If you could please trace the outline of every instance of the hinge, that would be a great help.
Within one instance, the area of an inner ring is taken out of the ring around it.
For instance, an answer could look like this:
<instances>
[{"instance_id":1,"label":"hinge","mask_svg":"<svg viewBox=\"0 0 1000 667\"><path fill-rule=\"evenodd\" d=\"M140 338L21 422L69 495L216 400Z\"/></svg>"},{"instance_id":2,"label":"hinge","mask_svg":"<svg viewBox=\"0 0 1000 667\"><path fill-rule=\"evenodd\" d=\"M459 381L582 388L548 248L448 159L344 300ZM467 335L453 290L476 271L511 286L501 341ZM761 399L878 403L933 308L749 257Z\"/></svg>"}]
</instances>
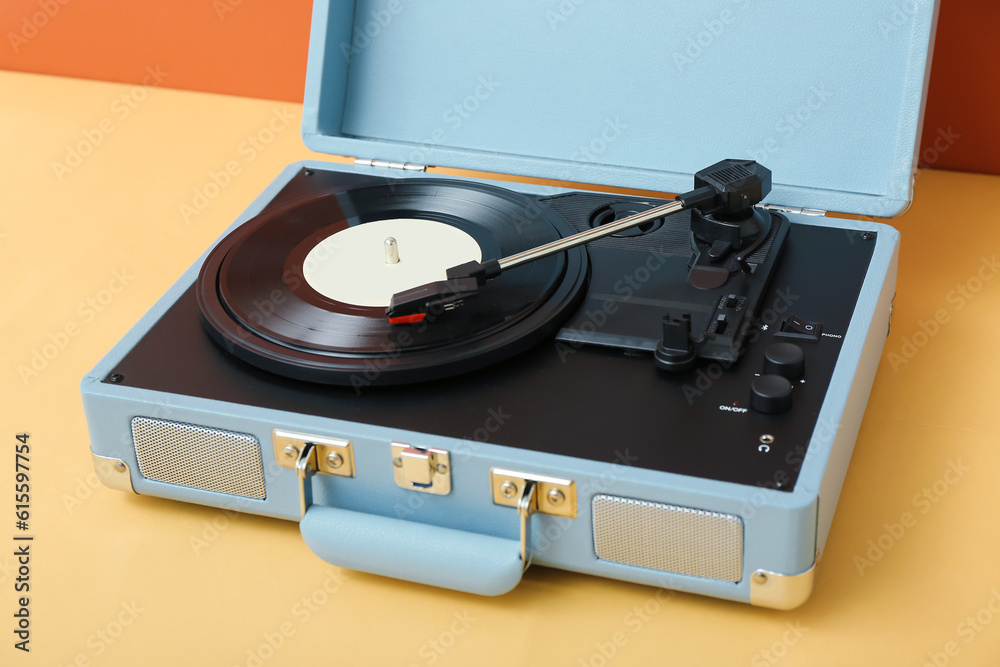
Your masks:
<instances>
[{"instance_id":1,"label":"hinge","mask_svg":"<svg viewBox=\"0 0 1000 667\"><path fill-rule=\"evenodd\" d=\"M335 438L291 432L274 428L272 434L273 445L276 463L281 467L294 469L300 454L308 443L313 445L312 453L309 463L310 468L322 474L346 477L355 477L353 446L349 441Z\"/></svg>"},{"instance_id":2,"label":"hinge","mask_svg":"<svg viewBox=\"0 0 1000 667\"><path fill-rule=\"evenodd\" d=\"M397 162L377 159L357 158L353 161L355 165L396 169L400 169L408 171L412 171L423 172L427 169L426 165Z\"/></svg>"},{"instance_id":3,"label":"hinge","mask_svg":"<svg viewBox=\"0 0 1000 667\"><path fill-rule=\"evenodd\" d=\"M826 215L826 211L821 209L803 208L789 207L771 204L758 204L757 207L762 209L771 210L779 212L821 217Z\"/></svg>"},{"instance_id":4,"label":"hinge","mask_svg":"<svg viewBox=\"0 0 1000 667\"><path fill-rule=\"evenodd\" d=\"M530 519L533 514L538 513L576 519L577 513L576 485L574 481L535 474L519 472L500 468L490 468L490 481L491 493L494 504L516 508L520 519L520 555L523 569L527 569L530 563L529 544Z\"/></svg>"},{"instance_id":5,"label":"hinge","mask_svg":"<svg viewBox=\"0 0 1000 667\"><path fill-rule=\"evenodd\" d=\"M577 512L576 486L573 480L555 478L543 475L520 472L498 468L490 468L490 483L492 499L495 504L517 508L519 498L523 490L529 483L538 487L532 503L532 510L545 514L571 518L576 518Z\"/></svg>"},{"instance_id":6,"label":"hinge","mask_svg":"<svg viewBox=\"0 0 1000 667\"><path fill-rule=\"evenodd\" d=\"M276 463L281 467L294 469L298 478L300 519L305 517L306 512L312 501L312 488L308 479L316 474L349 477L355 477L353 446L349 441L322 436L311 435L274 429L272 433L272 437Z\"/></svg>"}]
</instances>

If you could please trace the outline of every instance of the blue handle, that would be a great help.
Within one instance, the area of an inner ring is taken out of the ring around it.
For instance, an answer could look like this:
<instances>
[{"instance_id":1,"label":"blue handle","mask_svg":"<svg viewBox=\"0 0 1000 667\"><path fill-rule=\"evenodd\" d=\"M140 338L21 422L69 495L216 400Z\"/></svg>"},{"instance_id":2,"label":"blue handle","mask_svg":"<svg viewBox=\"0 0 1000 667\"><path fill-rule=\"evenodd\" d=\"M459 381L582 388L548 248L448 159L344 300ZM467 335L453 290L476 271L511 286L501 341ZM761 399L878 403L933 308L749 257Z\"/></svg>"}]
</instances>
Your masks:
<instances>
[{"instance_id":1,"label":"blue handle","mask_svg":"<svg viewBox=\"0 0 1000 667\"><path fill-rule=\"evenodd\" d=\"M482 595L500 595L513 589L520 580L523 572L519 542L511 540L325 506L314 505L309 508L300 524L301 533L308 547L322 559L337 566L410 581Z\"/></svg>"}]
</instances>

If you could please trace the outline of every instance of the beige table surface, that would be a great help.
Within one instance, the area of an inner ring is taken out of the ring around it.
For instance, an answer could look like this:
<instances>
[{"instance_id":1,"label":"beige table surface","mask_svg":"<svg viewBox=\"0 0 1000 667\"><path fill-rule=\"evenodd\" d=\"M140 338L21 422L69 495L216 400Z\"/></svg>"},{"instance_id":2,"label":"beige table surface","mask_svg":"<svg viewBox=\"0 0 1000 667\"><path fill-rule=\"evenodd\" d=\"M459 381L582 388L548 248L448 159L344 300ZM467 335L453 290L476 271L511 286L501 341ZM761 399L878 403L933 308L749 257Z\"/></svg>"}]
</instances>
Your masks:
<instances>
[{"instance_id":1,"label":"beige table surface","mask_svg":"<svg viewBox=\"0 0 1000 667\"><path fill-rule=\"evenodd\" d=\"M286 164L315 155L303 148L298 129L301 107L284 103L0 72L0 329L2 336L0 423L0 636L1 665L554 665L1000 665L1000 352L1000 214L1000 178L935 171L921 171L915 204L895 225L904 233L894 320L811 600L795 611L779 612L685 594L663 599L653 588L535 567L514 592L499 598L481 598L334 568L309 553L294 523L227 513L216 509L121 493L97 485L77 384L83 376ZM30 432L31 456L31 653L15 650L14 476L16 433ZM228 161L237 161L241 171L188 221L181 211ZM244 142L270 125L272 142L251 153ZM903 530L894 526L906 512L914 517Z\"/></svg>"}]
</instances>

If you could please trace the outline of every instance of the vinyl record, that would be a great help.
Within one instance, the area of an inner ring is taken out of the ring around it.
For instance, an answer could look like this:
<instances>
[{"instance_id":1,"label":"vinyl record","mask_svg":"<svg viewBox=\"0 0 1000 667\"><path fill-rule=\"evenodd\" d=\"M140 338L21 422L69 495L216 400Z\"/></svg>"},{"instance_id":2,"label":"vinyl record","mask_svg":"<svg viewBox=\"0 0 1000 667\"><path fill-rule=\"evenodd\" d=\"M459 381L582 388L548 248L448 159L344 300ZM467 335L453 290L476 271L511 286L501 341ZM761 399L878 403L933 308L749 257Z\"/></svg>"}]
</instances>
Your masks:
<instances>
[{"instance_id":1,"label":"vinyl record","mask_svg":"<svg viewBox=\"0 0 1000 667\"><path fill-rule=\"evenodd\" d=\"M467 261L499 259L573 233L565 220L530 198L501 188L451 180L407 179L400 182L342 190L330 188L264 212L233 231L211 251L199 275L196 292L207 332L231 354L263 369L297 379L333 384L361 386L418 382L468 372L499 361L553 335L582 298L588 273L586 250L578 248L511 269L480 288L480 294L455 310L429 314L425 322L410 325L390 324L384 310L392 293L444 278L444 270ZM391 236L397 243L390 254L384 246Z\"/></svg>"}]
</instances>

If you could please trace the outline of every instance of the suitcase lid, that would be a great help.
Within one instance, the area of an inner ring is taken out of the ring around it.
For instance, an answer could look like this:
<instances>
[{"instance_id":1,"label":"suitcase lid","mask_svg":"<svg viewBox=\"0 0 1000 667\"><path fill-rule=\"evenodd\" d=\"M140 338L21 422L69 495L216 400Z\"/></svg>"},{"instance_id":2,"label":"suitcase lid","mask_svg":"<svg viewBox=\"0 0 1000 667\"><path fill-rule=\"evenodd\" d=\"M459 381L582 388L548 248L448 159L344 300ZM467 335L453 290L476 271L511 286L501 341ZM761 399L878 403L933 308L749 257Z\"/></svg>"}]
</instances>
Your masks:
<instances>
[{"instance_id":1,"label":"suitcase lid","mask_svg":"<svg viewBox=\"0 0 1000 667\"><path fill-rule=\"evenodd\" d=\"M680 192L691 189L693 173L723 158L753 158L773 171L772 205L886 217L903 212L910 202L937 10L935 1L850 0L822 3L714 0L693 4L675 0L611 3L577 0L470 2L463 0L316 0L313 11L302 130L305 145L316 151L400 163L443 166L609 186Z\"/></svg>"}]
</instances>

